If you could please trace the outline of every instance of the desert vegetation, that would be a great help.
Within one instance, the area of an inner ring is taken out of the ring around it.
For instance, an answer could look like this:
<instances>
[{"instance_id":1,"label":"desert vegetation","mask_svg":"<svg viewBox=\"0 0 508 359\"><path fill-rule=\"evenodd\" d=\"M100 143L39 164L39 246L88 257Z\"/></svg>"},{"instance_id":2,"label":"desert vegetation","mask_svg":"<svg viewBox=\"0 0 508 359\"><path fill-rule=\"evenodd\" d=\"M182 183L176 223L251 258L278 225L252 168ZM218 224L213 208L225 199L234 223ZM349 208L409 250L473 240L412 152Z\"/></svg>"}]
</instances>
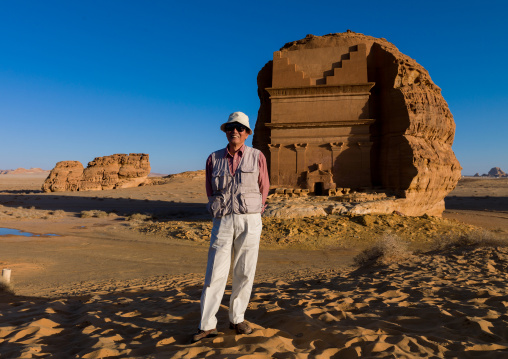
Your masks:
<instances>
[{"instance_id":1,"label":"desert vegetation","mask_svg":"<svg viewBox=\"0 0 508 359\"><path fill-rule=\"evenodd\" d=\"M409 249L407 241L394 234L386 234L380 237L372 246L365 249L355 256L354 261L355 265L359 267L373 265L388 265L405 261L412 259L414 255L430 255L447 251L456 250L468 251L478 248L495 247L508 247L508 238L483 229L477 229L462 233L455 232L448 234L439 234L434 236L431 243L428 246L428 251L425 252L420 249L413 251Z\"/></svg>"}]
</instances>

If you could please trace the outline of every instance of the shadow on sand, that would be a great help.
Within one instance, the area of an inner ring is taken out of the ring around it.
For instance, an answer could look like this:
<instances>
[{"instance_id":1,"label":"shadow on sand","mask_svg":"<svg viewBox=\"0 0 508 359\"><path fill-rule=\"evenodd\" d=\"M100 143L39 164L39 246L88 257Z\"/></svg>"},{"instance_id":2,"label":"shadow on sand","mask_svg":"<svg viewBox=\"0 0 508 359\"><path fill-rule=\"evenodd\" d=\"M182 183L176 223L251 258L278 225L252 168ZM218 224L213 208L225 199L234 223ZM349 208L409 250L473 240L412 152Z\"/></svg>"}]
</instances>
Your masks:
<instances>
[{"instance_id":1,"label":"shadow on sand","mask_svg":"<svg viewBox=\"0 0 508 359\"><path fill-rule=\"evenodd\" d=\"M447 210L460 210L491 211L508 211L508 197L491 197L487 196L479 197L462 197L450 196L445 198L445 206Z\"/></svg>"},{"instance_id":2,"label":"shadow on sand","mask_svg":"<svg viewBox=\"0 0 508 359\"><path fill-rule=\"evenodd\" d=\"M25 208L35 207L36 209L49 210L53 211L60 210L78 215L83 211L98 210L114 213L125 216L137 213L147 214L157 218L204 218L209 219L210 216L206 210L206 204L202 203L192 203L158 200L118 198L90 197L50 195L30 194L26 194L22 196L12 195L4 195L0 196L0 204L6 207L17 208L21 206Z\"/></svg>"}]
</instances>

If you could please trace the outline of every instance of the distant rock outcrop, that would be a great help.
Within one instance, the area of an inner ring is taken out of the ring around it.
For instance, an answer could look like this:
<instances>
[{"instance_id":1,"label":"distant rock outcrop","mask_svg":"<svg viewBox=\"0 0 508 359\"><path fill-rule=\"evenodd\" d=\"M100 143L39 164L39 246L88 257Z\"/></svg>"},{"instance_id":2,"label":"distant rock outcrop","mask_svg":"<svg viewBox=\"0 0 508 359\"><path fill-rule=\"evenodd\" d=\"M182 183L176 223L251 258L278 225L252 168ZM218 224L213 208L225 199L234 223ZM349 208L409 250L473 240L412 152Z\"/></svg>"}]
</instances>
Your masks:
<instances>
[{"instance_id":1,"label":"distant rock outcrop","mask_svg":"<svg viewBox=\"0 0 508 359\"><path fill-rule=\"evenodd\" d=\"M112 189L136 187L143 183L147 178L150 171L149 154L115 154L110 156L99 157L88 163L86 170L79 161L66 161L58 162L45 181L42 187L43 192L79 191L96 190L105 190Z\"/></svg>"},{"instance_id":2,"label":"distant rock outcrop","mask_svg":"<svg viewBox=\"0 0 508 359\"><path fill-rule=\"evenodd\" d=\"M143 186L154 185L161 185L169 183L177 179L181 179L192 180L196 179L200 180L204 180L205 174L205 170L199 170L195 171L186 171L181 173L166 175L168 176L158 176L150 177L142 183Z\"/></svg>"},{"instance_id":3,"label":"distant rock outcrop","mask_svg":"<svg viewBox=\"0 0 508 359\"><path fill-rule=\"evenodd\" d=\"M498 167L494 167L488 172L487 176L490 177L508 177L508 174L501 170L502 169Z\"/></svg>"},{"instance_id":4,"label":"distant rock outcrop","mask_svg":"<svg viewBox=\"0 0 508 359\"><path fill-rule=\"evenodd\" d=\"M10 169L6 170L0 170L0 175L3 174L43 174L49 172L48 170L44 170L40 168L32 168L28 169L22 168L18 168L14 170Z\"/></svg>"}]
</instances>

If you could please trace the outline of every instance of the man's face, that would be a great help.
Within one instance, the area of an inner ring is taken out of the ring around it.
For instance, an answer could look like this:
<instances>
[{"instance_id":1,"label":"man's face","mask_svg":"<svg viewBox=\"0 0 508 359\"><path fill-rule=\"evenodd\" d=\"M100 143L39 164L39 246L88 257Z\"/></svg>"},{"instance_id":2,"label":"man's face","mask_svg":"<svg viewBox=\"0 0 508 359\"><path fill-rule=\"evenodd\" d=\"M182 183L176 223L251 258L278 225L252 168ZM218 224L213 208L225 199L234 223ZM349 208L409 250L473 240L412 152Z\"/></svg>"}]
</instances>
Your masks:
<instances>
[{"instance_id":1,"label":"man's face","mask_svg":"<svg viewBox=\"0 0 508 359\"><path fill-rule=\"evenodd\" d=\"M241 146L249 136L246 128L244 127L237 123L234 123L226 125L226 135L229 143L233 146ZM238 130L240 129L243 127L243 132Z\"/></svg>"}]
</instances>

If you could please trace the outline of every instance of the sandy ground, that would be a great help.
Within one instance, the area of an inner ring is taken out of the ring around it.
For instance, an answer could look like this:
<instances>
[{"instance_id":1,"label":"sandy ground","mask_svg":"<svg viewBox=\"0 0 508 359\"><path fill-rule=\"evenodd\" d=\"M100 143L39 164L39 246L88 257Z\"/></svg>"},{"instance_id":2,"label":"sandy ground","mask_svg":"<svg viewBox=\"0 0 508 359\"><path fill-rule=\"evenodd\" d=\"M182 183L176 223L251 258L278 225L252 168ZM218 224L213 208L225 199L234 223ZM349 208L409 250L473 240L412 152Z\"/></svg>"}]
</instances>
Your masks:
<instances>
[{"instance_id":1,"label":"sandy ground","mask_svg":"<svg viewBox=\"0 0 508 359\"><path fill-rule=\"evenodd\" d=\"M0 236L0 268L11 268L14 296L4 292L0 297L0 358L153 358L236 357L259 358L456 357L508 357L507 293L508 251L502 247L429 251L430 245L442 235L465 233L476 226L485 228L502 237L508 235L508 180L484 179L463 179L446 200L447 209L442 218L411 218L396 216L370 216L287 221L266 220L257 276L247 317L255 330L250 336L239 336L227 328L228 287L219 315L219 336L191 345L189 341L199 322L199 299L205 266L210 223L204 207L203 177L180 177L167 184L111 191L68 193L40 193L43 177L35 175L1 175L0 180L0 226L38 234L34 237ZM353 266L353 257L387 231L395 234L410 247L421 252L387 265Z\"/></svg>"}]
</instances>

